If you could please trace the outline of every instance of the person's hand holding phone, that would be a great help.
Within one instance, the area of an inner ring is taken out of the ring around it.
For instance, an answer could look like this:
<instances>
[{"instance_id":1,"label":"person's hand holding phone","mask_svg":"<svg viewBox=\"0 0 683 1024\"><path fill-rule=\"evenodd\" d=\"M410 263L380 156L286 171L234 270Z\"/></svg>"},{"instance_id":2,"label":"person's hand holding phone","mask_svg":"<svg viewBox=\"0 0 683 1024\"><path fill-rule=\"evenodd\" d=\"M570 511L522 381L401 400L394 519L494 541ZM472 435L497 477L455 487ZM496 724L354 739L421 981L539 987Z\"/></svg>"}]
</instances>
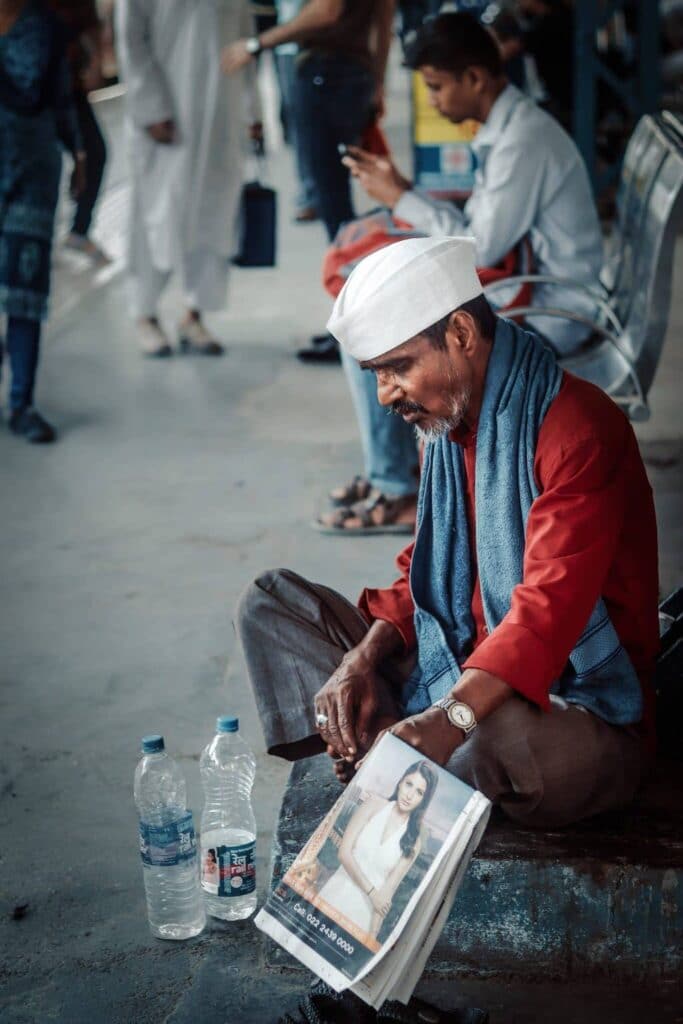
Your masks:
<instances>
[{"instance_id":1,"label":"person's hand holding phone","mask_svg":"<svg viewBox=\"0 0 683 1024\"><path fill-rule=\"evenodd\" d=\"M162 145L170 145L174 143L177 135L175 123L172 119L167 119L163 121L154 123L146 126L146 131L155 142Z\"/></svg>"},{"instance_id":2,"label":"person's hand holding phone","mask_svg":"<svg viewBox=\"0 0 683 1024\"><path fill-rule=\"evenodd\" d=\"M342 163L349 169L352 176L356 178L370 197L392 209L406 190L412 188L412 183L401 174L390 159L385 156L376 156L356 146L350 145L345 147Z\"/></svg>"}]
</instances>

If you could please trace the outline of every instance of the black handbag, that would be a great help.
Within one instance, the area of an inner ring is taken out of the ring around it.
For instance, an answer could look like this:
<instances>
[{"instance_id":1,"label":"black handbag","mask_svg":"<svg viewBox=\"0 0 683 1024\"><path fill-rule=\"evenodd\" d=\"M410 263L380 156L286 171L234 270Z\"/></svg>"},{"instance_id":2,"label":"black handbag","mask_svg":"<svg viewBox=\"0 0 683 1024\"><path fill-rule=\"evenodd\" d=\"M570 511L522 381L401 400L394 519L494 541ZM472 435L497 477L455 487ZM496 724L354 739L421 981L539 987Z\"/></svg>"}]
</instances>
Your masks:
<instances>
[{"instance_id":1,"label":"black handbag","mask_svg":"<svg viewBox=\"0 0 683 1024\"><path fill-rule=\"evenodd\" d=\"M276 241L277 195L275 190L262 184L263 159L257 159L257 173L254 179L244 184L242 192L239 220L239 243L237 253L233 260L234 264L241 267L272 267L276 265Z\"/></svg>"}]
</instances>

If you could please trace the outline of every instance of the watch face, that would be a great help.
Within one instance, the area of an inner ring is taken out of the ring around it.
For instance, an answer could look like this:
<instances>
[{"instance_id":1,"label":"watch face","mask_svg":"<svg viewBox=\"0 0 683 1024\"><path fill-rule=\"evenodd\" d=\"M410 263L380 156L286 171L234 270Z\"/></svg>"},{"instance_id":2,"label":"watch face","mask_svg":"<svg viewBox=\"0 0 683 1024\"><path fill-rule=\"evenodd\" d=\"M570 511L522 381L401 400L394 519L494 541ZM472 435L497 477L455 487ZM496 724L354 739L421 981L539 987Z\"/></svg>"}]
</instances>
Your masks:
<instances>
[{"instance_id":1,"label":"watch face","mask_svg":"<svg viewBox=\"0 0 683 1024\"><path fill-rule=\"evenodd\" d=\"M449 710L449 716L454 725L463 728L468 728L474 724L474 715L470 708L463 704L455 704Z\"/></svg>"}]
</instances>

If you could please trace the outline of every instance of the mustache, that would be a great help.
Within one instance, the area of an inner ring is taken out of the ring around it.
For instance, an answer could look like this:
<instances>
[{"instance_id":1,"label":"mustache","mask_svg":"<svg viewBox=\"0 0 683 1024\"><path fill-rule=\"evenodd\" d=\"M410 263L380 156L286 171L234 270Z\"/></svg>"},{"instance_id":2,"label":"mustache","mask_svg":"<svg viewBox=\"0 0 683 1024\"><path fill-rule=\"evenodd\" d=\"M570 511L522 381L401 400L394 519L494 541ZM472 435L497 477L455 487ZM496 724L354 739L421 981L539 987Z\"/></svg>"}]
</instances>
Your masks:
<instances>
[{"instance_id":1,"label":"mustache","mask_svg":"<svg viewBox=\"0 0 683 1024\"><path fill-rule=\"evenodd\" d=\"M426 413L427 411L424 407L417 403L399 400L391 404L391 413L397 415L401 415L413 413Z\"/></svg>"}]
</instances>

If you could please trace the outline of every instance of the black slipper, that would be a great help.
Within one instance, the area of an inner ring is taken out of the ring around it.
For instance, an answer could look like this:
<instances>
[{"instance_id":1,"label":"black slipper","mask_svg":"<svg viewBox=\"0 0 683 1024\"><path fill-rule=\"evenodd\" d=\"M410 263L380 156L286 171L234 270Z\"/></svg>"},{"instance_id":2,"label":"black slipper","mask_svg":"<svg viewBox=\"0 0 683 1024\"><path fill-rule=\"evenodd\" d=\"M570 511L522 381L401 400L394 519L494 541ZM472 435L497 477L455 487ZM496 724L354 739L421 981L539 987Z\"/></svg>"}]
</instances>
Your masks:
<instances>
[{"instance_id":1,"label":"black slipper","mask_svg":"<svg viewBox=\"0 0 683 1024\"><path fill-rule=\"evenodd\" d=\"M475 1008L471 1008L451 1010L442 1010L413 996L407 1006L396 1001L385 1002L376 1013L376 1024L488 1024L489 1018L488 1012Z\"/></svg>"},{"instance_id":2,"label":"black slipper","mask_svg":"<svg viewBox=\"0 0 683 1024\"><path fill-rule=\"evenodd\" d=\"M475 1008L446 1011L413 997L407 1006L395 1001L386 1002L377 1012L351 992L336 993L329 985L319 980L311 986L310 994L299 1004L299 1016L295 1017L288 1013L279 1019L278 1024L488 1024L489 1018L488 1012Z\"/></svg>"},{"instance_id":3,"label":"black slipper","mask_svg":"<svg viewBox=\"0 0 683 1024\"><path fill-rule=\"evenodd\" d=\"M312 985L309 993L299 1004L297 1017L287 1013L279 1019L278 1024L374 1024L377 1019L376 1012L350 991L338 993L323 981L319 980Z\"/></svg>"},{"instance_id":4,"label":"black slipper","mask_svg":"<svg viewBox=\"0 0 683 1024\"><path fill-rule=\"evenodd\" d=\"M303 362L332 363L341 363L341 358L338 343L330 334L314 336L311 340L311 345L307 348L299 349L296 354L298 359Z\"/></svg>"}]
</instances>

